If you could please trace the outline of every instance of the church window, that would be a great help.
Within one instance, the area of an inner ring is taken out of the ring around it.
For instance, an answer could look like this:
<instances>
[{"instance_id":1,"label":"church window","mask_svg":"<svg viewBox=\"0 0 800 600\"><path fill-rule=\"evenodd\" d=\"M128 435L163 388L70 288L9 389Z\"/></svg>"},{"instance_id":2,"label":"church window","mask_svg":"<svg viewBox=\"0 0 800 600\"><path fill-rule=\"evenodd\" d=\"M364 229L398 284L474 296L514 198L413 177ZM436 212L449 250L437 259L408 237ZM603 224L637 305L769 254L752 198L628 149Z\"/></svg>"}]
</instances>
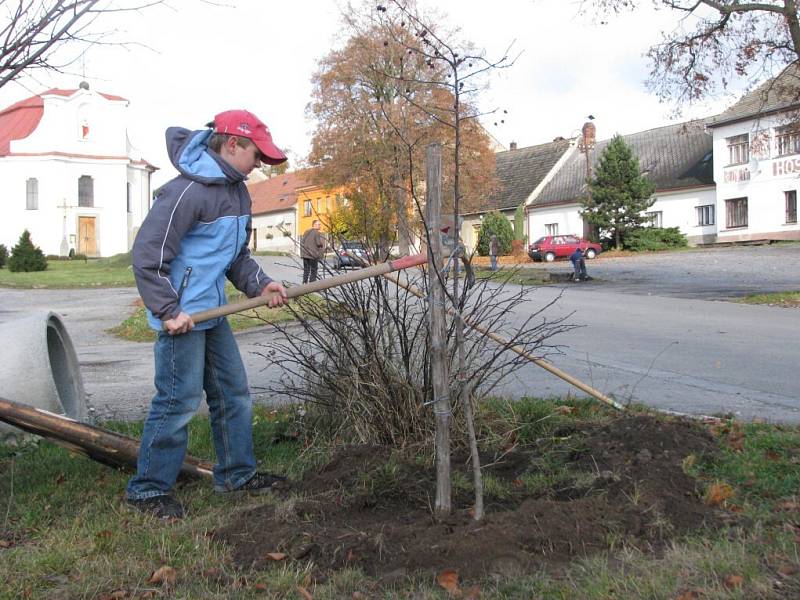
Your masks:
<instances>
[{"instance_id":1,"label":"church window","mask_svg":"<svg viewBox=\"0 0 800 600\"><path fill-rule=\"evenodd\" d=\"M79 177L78 184L78 207L94 207L93 184L93 179L91 176L86 175Z\"/></svg>"},{"instance_id":2,"label":"church window","mask_svg":"<svg viewBox=\"0 0 800 600\"><path fill-rule=\"evenodd\" d=\"M26 182L26 210L38 210L38 180L35 178L29 178Z\"/></svg>"}]
</instances>

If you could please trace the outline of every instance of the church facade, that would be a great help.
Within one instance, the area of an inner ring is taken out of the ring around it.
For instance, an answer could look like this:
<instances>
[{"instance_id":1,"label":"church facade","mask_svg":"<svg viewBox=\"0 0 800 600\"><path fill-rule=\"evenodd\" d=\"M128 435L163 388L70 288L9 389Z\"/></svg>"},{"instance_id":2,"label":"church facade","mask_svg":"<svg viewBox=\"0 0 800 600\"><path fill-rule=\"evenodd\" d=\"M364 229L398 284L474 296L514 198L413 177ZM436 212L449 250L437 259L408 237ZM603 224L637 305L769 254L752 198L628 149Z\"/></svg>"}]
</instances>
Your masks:
<instances>
[{"instance_id":1,"label":"church facade","mask_svg":"<svg viewBox=\"0 0 800 600\"><path fill-rule=\"evenodd\" d=\"M151 204L151 175L157 169L141 157L129 141L126 126L127 99L90 90L87 84L83 83L75 90L52 89L14 104L0 111L0 192L3 198L4 217L0 222L0 243L13 248L25 228L30 231L33 242L47 255L83 254L89 257L102 257L127 252Z\"/></svg>"}]
</instances>

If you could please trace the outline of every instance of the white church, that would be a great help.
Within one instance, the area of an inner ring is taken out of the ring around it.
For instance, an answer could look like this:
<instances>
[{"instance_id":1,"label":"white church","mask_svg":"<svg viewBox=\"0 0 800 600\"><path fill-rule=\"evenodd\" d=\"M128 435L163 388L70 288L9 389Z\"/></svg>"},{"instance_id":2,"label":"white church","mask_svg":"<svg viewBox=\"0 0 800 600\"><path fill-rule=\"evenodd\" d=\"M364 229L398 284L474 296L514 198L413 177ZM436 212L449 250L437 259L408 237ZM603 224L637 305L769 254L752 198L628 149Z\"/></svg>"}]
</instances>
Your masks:
<instances>
[{"instance_id":1,"label":"white church","mask_svg":"<svg viewBox=\"0 0 800 600\"><path fill-rule=\"evenodd\" d=\"M91 90L84 81L78 89L52 89L14 104L0 111L0 190L4 203L4 213L0 225L0 242L10 250L17 242L24 229L29 229L33 242L47 255L83 254L89 257L104 257L126 252L131 248L136 233L150 206L152 174L157 168L142 158L131 144L126 130L128 99Z\"/></svg>"}]
</instances>

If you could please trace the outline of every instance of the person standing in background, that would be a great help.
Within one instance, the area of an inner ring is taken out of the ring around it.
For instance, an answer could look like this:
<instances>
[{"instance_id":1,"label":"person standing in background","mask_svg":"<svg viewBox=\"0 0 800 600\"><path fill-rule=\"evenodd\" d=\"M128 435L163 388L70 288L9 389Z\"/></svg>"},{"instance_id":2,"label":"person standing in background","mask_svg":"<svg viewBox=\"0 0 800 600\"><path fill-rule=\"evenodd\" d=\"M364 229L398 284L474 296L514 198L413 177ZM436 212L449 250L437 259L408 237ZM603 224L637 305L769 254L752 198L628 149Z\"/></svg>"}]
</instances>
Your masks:
<instances>
[{"instance_id":1,"label":"person standing in background","mask_svg":"<svg viewBox=\"0 0 800 600\"><path fill-rule=\"evenodd\" d=\"M321 224L319 220L314 220L311 228L304 233L301 239L301 256L303 263L303 284L316 281L318 277L318 271L319 261L324 258L325 240L320 230Z\"/></svg>"}]
</instances>

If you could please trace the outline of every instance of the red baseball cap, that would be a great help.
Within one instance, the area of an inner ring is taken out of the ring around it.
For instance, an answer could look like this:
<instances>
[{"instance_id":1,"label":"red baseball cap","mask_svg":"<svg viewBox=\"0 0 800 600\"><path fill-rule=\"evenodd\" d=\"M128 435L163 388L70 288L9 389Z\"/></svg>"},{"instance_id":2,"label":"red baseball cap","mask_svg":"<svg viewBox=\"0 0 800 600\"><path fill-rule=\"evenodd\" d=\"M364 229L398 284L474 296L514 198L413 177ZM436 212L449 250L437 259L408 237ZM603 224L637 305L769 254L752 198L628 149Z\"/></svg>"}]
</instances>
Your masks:
<instances>
[{"instance_id":1,"label":"red baseball cap","mask_svg":"<svg viewBox=\"0 0 800 600\"><path fill-rule=\"evenodd\" d=\"M263 161L274 166L287 160L286 155L274 144L268 127L251 112L244 110L231 110L216 114L212 125L216 133L234 135L252 140L263 155Z\"/></svg>"}]
</instances>

